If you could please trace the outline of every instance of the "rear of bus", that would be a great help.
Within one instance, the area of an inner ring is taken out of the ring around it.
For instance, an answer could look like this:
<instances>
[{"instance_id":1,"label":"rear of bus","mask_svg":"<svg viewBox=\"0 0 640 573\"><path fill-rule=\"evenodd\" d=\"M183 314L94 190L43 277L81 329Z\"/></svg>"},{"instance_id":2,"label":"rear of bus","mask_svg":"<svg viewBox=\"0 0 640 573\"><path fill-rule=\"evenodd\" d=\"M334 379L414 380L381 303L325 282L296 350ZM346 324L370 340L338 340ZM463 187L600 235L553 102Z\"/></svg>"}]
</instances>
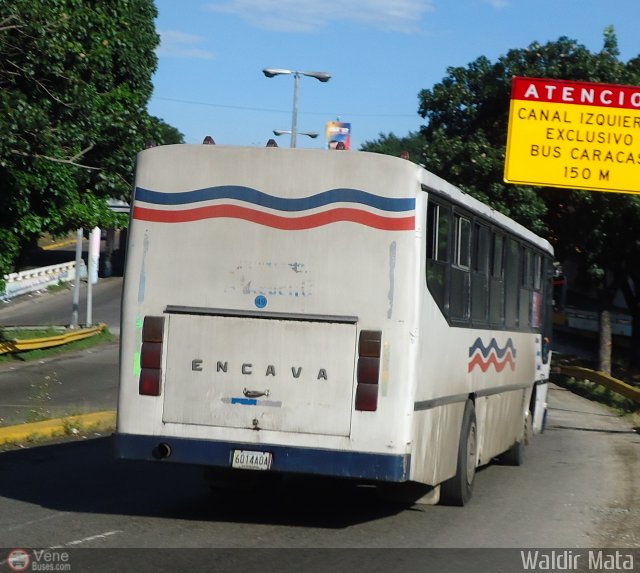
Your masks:
<instances>
[{"instance_id":1,"label":"rear of bus","mask_svg":"<svg viewBox=\"0 0 640 573\"><path fill-rule=\"evenodd\" d=\"M152 148L139 153L129 235L122 310L120 384L116 441L119 457L229 468L334 476L396 482L408 480L412 409L411 332L419 269L416 247L417 166L398 158L342 151L181 145Z\"/></svg>"}]
</instances>

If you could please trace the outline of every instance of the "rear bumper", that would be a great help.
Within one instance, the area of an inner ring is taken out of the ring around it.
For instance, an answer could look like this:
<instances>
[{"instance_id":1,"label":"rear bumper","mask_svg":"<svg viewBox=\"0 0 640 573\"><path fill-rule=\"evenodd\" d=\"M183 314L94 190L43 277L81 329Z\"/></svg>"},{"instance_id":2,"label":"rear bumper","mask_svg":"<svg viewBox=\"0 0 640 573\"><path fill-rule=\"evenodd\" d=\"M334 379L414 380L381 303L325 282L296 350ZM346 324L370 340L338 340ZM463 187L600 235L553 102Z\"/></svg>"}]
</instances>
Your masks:
<instances>
[{"instance_id":1,"label":"rear bumper","mask_svg":"<svg viewBox=\"0 0 640 573\"><path fill-rule=\"evenodd\" d=\"M151 452L162 443L169 446L171 454L160 461L226 468L230 468L233 451L237 449L267 451L273 455L271 471L284 473L307 474L391 482L401 482L409 480L410 454L393 455L283 446L264 444L231 443L206 440L125 434L115 434L116 457L123 459L158 461Z\"/></svg>"}]
</instances>

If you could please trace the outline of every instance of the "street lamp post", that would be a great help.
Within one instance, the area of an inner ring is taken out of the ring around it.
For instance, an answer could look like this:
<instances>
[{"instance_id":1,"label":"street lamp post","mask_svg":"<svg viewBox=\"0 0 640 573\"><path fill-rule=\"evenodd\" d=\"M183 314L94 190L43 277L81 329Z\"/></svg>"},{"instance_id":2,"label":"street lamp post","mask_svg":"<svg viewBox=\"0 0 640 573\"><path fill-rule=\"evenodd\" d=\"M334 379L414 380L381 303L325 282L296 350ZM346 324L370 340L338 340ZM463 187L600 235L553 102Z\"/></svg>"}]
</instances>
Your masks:
<instances>
[{"instance_id":1,"label":"street lamp post","mask_svg":"<svg viewBox=\"0 0 640 573\"><path fill-rule=\"evenodd\" d=\"M293 70L272 68L266 68L262 71L267 78L271 78L278 75L294 75L294 81L293 109L292 114L291 139L290 147L295 148L297 143L297 125L298 103L298 86L299 80L302 75L315 78L323 83L329 81L331 75L326 72L309 72ZM305 132L304 135L308 135L314 137Z\"/></svg>"},{"instance_id":2,"label":"street lamp post","mask_svg":"<svg viewBox=\"0 0 640 573\"><path fill-rule=\"evenodd\" d=\"M317 138L319 134L316 132L305 131L303 132L297 132L298 135L304 135L309 137L313 139ZM290 130L273 130L274 135L279 136L287 134L291 134L294 133Z\"/></svg>"}]
</instances>

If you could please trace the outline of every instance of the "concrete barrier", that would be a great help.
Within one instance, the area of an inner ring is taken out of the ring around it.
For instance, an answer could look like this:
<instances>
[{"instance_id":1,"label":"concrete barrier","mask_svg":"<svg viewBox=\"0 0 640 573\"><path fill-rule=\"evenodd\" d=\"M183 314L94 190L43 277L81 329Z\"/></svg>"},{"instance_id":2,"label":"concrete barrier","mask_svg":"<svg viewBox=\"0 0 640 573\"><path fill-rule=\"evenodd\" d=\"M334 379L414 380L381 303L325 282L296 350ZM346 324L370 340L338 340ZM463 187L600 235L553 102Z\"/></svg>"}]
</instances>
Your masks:
<instances>
[{"instance_id":1,"label":"concrete barrier","mask_svg":"<svg viewBox=\"0 0 640 573\"><path fill-rule=\"evenodd\" d=\"M9 274L4 277L6 284L5 291L0 294L0 300L9 300L18 296L45 289L51 285L55 285L61 282L72 282L76 280L76 266L75 261L65 263L37 268ZM87 268L83 261L79 275L81 279L86 278L87 274Z\"/></svg>"}]
</instances>

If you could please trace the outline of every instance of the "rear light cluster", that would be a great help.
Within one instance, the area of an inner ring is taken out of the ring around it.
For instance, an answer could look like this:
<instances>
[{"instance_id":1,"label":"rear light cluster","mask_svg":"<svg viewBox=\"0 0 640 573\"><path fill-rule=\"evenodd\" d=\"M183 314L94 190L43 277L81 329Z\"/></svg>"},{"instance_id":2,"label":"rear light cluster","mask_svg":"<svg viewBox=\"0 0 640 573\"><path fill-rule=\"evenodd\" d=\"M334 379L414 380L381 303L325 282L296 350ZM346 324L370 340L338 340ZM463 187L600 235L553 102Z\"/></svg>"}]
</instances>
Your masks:
<instances>
[{"instance_id":1,"label":"rear light cluster","mask_svg":"<svg viewBox=\"0 0 640 573\"><path fill-rule=\"evenodd\" d=\"M360 332L358 348L357 381L355 403L355 409L362 411L376 411L378 402L379 380L382 331L374 331L364 330Z\"/></svg>"},{"instance_id":2,"label":"rear light cluster","mask_svg":"<svg viewBox=\"0 0 640 573\"><path fill-rule=\"evenodd\" d=\"M162 349L164 330L164 317L148 316L144 318L142 333L142 346L140 360L141 369L139 383L139 395L159 396L161 391L161 379Z\"/></svg>"}]
</instances>

